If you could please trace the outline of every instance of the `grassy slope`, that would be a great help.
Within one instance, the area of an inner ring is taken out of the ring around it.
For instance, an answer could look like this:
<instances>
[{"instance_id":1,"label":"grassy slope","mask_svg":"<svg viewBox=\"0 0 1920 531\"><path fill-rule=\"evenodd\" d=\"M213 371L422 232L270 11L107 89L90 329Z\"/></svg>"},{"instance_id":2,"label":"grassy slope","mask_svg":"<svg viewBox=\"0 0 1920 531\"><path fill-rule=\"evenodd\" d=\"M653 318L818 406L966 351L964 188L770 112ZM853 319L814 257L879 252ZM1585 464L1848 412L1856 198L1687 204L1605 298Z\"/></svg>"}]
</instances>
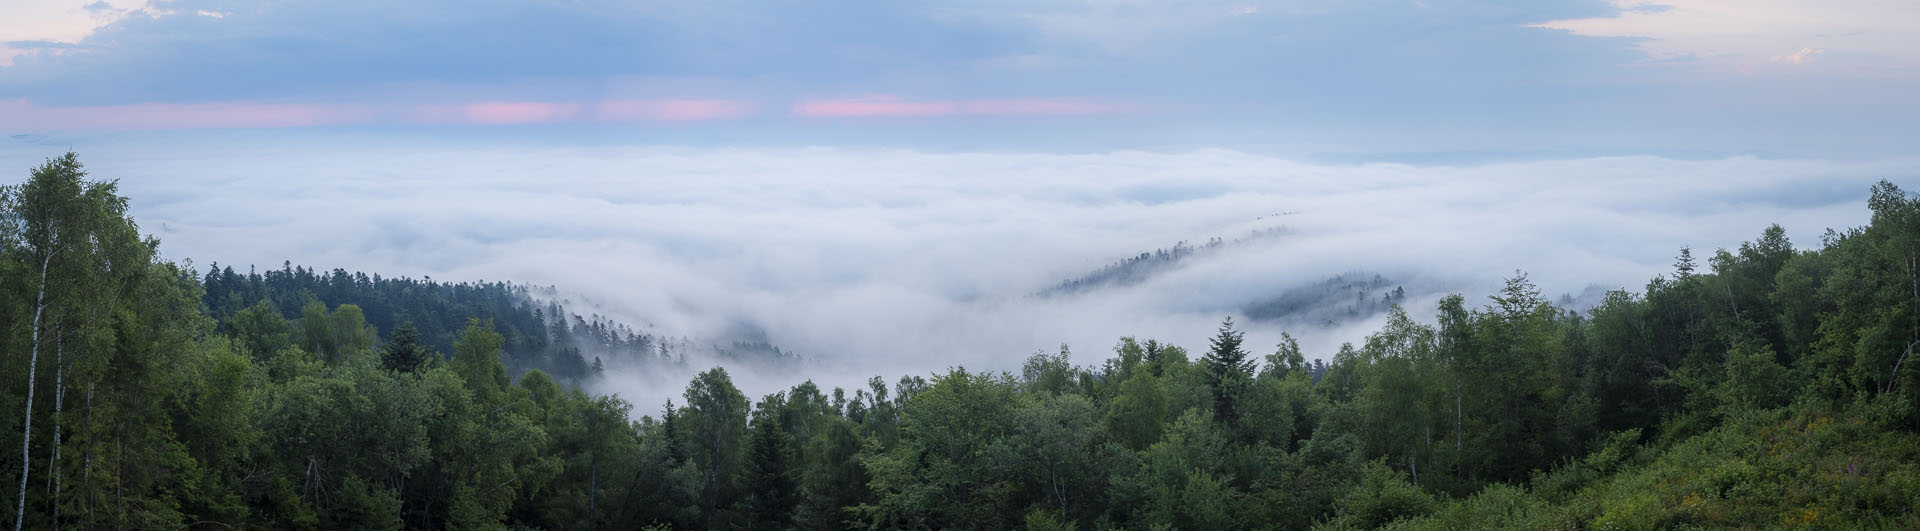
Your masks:
<instances>
[{"instance_id":1,"label":"grassy slope","mask_svg":"<svg viewBox=\"0 0 1920 531\"><path fill-rule=\"evenodd\" d=\"M1687 438L1661 451L1637 447L1623 439L1575 463L1536 478L1532 491L1506 485L1494 485L1471 497L1446 504L1427 517L1400 520L1387 527L1394 529L1621 529L1750 528L1920 529L1920 435L1884 429L1856 416L1821 413L1794 413L1783 410L1742 415L1707 433Z\"/></svg>"}]
</instances>

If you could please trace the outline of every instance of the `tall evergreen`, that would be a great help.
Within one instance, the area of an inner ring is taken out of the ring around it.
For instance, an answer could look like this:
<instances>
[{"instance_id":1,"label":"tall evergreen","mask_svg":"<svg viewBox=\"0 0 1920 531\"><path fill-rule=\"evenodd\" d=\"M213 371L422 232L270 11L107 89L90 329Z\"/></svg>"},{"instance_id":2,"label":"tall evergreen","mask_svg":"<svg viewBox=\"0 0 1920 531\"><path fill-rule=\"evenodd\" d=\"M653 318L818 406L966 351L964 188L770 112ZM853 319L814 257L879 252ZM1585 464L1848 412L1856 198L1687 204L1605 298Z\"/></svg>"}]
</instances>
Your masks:
<instances>
[{"instance_id":1,"label":"tall evergreen","mask_svg":"<svg viewBox=\"0 0 1920 531\"><path fill-rule=\"evenodd\" d=\"M434 355L428 347L420 343L419 333L411 321L404 321L393 331L382 352L382 364L386 369L399 372L414 372Z\"/></svg>"},{"instance_id":2,"label":"tall evergreen","mask_svg":"<svg viewBox=\"0 0 1920 531\"><path fill-rule=\"evenodd\" d=\"M1202 359L1206 377L1212 392L1215 414L1215 418L1232 425L1238 425L1238 409L1235 402L1251 379L1255 361L1249 359L1250 353L1242 348L1245 333L1234 330L1231 316L1224 319L1215 336L1209 340L1210 346L1208 353Z\"/></svg>"},{"instance_id":3,"label":"tall evergreen","mask_svg":"<svg viewBox=\"0 0 1920 531\"><path fill-rule=\"evenodd\" d=\"M770 414L762 415L756 414L750 434L747 479L750 527L756 529L786 529L792 525L791 516L797 504L795 480L792 476L793 457L789 435L779 427L779 422ZM772 413L762 408L763 413Z\"/></svg>"}]
</instances>

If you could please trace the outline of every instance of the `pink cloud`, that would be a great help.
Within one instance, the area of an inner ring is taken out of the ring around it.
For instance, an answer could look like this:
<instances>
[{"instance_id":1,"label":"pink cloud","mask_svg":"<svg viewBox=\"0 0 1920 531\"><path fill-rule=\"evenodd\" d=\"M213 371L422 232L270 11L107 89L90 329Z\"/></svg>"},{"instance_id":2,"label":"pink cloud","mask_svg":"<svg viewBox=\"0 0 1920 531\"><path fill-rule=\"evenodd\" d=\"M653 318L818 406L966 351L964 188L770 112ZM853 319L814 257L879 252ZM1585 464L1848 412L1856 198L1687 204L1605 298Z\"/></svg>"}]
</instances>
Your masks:
<instances>
[{"instance_id":1,"label":"pink cloud","mask_svg":"<svg viewBox=\"0 0 1920 531\"><path fill-rule=\"evenodd\" d=\"M495 125L550 123L570 121L579 115L581 106L577 103L559 102L491 101L482 102L401 106L401 116L405 116L408 122L426 124L460 124Z\"/></svg>"},{"instance_id":2,"label":"pink cloud","mask_svg":"<svg viewBox=\"0 0 1920 531\"><path fill-rule=\"evenodd\" d=\"M1113 114L1137 110L1131 106L1072 99L962 100L956 101L902 102L890 97L880 96L861 99L817 100L802 101L790 109L791 115L805 117L921 117L936 116L977 115L1013 116Z\"/></svg>"},{"instance_id":3,"label":"pink cloud","mask_svg":"<svg viewBox=\"0 0 1920 531\"><path fill-rule=\"evenodd\" d=\"M960 104L953 102L903 102L848 100L827 100L825 101L806 101L795 105L792 109L792 114L807 117L895 117L918 116L940 116L958 114L961 109Z\"/></svg>"},{"instance_id":4,"label":"pink cloud","mask_svg":"<svg viewBox=\"0 0 1920 531\"><path fill-rule=\"evenodd\" d=\"M754 110L754 106L748 102L732 100L708 100L690 99L686 100L612 100L599 102L590 118L595 121L612 122L641 121L691 121L728 119L749 116Z\"/></svg>"},{"instance_id":5,"label":"pink cloud","mask_svg":"<svg viewBox=\"0 0 1920 531\"><path fill-rule=\"evenodd\" d=\"M572 121L579 113L581 106L576 103L532 102L480 102L461 105L461 110L465 123L488 125L513 124L550 123Z\"/></svg>"}]
</instances>

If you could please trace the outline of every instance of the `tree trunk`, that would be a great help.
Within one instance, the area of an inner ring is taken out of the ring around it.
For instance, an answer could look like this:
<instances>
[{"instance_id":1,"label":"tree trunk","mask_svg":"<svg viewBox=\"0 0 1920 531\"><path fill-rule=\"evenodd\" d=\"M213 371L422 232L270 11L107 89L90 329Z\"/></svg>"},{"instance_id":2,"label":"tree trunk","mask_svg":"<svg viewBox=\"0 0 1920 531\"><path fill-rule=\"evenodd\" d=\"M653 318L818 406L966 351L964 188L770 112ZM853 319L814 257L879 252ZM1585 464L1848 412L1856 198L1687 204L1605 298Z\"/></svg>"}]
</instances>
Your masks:
<instances>
[{"instance_id":1,"label":"tree trunk","mask_svg":"<svg viewBox=\"0 0 1920 531\"><path fill-rule=\"evenodd\" d=\"M1067 519L1065 490L1058 477L1058 463L1055 463L1050 469L1049 477L1054 496L1058 504L1060 517L1064 521Z\"/></svg>"},{"instance_id":2,"label":"tree trunk","mask_svg":"<svg viewBox=\"0 0 1920 531\"><path fill-rule=\"evenodd\" d=\"M114 465L115 473L115 488L116 522L125 522L126 514L124 492L126 460L125 445L125 433L124 421L116 423L115 432L116 456Z\"/></svg>"},{"instance_id":3,"label":"tree trunk","mask_svg":"<svg viewBox=\"0 0 1920 531\"><path fill-rule=\"evenodd\" d=\"M1729 303L1733 313L1733 316L1736 321L1740 319L1737 301L1731 288L1731 279L1726 278L1723 276L1721 280L1729 298Z\"/></svg>"},{"instance_id":4,"label":"tree trunk","mask_svg":"<svg viewBox=\"0 0 1920 531\"><path fill-rule=\"evenodd\" d=\"M1463 431L1463 382L1456 376L1456 451L1455 460L1456 478L1459 478L1464 468Z\"/></svg>"},{"instance_id":5,"label":"tree trunk","mask_svg":"<svg viewBox=\"0 0 1920 531\"><path fill-rule=\"evenodd\" d=\"M85 446L84 456L83 481L90 481L93 461L93 455L92 444ZM94 426L93 409L92 405L94 392L94 386L89 384L87 394L87 420L88 426ZM91 491L82 491L87 492L86 497L87 502L88 522L96 521L93 505L95 498Z\"/></svg>"},{"instance_id":6,"label":"tree trunk","mask_svg":"<svg viewBox=\"0 0 1920 531\"><path fill-rule=\"evenodd\" d=\"M713 522L714 514L717 510L717 504L720 487L718 480L717 470L720 465L720 432L717 426L714 430L714 439L712 449L710 453L708 497L705 517L707 529L713 529Z\"/></svg>"},{"instance_id":7,"label":"tree trunk","mask_svg":"<svg viewBox=\"0 0 1920 531\"><path fill-rule=\"evenodd\" d=\"M66 372L63 360L63 341L56 339L56 348L55 371L56 369L55 406L53 421L53 448L49 460L49 475L52 497L52 514L55 527L58 526L60 507L59 497L61 486L58 466L61 452L63 438L61 430L64 390L64 373ZM56 326L56 338L58 335L58 327Z\"/></svg>"},{"instance_id":8,"label":"tree trunk","mask_svg":"<svg viewBox=\"0 0 1920 531\"><path fill-rule=\"evenodd\" d=\"M53 253L49 248L44 259L31 335L31 349L28 378L22 448L23 462L19 488L16 519L16 531L23 529L27 485L30 473L30 440L35 377L37 366L37 357L40 334L39 324L45 308L46 279Z\"/></svg>"},{"instance_id":9,"label":"tree trunk","mask_svg":"<svg viewBox=\"0 0 1920 531\"><path fill-rule=\"evenodd\" d=\"M1431 446L1432 441L1431 428L1431 421L1422 422L1426 433L1423 438L1424 450L1423 454L1428 459L1430 468L1431 469L1433 462L1433 454Z\"/></svg>"},{"instance_id":10,"label":"tree trunk","mask_svg":"<svg viewBox=\"0 0 1920 531\"><path fill-rule=\"evenodd\" d=\"M597 515L596 511L597 499L597 455L595 455L590 474L590 490L589 511L588 515L589 521L589 530L597 528Z\"/></svg>"},{"instance_id":11,"label":"tree trunk","mask_svg":"<svg viewBox=\"0 0 1920 531\"><path fill-rule=\"evenodd\" d=\"M1883 394L1891 391L1899 382L1899 376L1900 368L1906 359L1908 359L1915 350L1916 346L1920 346L1920 339L1914 342L1909 344L1898 359L1881 392Z\"/></svg>"}]
</instances>

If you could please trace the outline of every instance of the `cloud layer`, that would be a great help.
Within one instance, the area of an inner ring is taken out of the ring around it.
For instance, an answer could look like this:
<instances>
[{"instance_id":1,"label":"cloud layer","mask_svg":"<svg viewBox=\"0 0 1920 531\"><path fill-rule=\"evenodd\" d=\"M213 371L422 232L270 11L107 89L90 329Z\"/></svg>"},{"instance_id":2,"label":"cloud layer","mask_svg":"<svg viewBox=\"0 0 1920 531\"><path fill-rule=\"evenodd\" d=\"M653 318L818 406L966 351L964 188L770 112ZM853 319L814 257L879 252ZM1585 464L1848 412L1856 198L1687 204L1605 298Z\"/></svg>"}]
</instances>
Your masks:
<instances>
[{"instance_id":1,"label":"cloud layer","mask_svg":"<svg viewBox=\"0 0 1920 531\"><path fill-rule=\"evenodd\" d=\"M233 265L293 263L449 280L506 280L556 286L594 303L594 310L669 336L709 337L745 323L763 328L774 343L819 360L813 371L767 376L748 390L759 394L810 376L832 385L855 386L870 375L920 374L952 365L1012 369L1028 354L1069 344L1082 364L1098 361L1121 335L1149 336L1199 349L1220 318L1265 295L1347 271L1370 271L1474 295L1522 268L1552 296L1597 284L1633 287L1668 269L1678 247L1732 247L1778 221L1798 245L1817 245L1820 232L1865 222L1864 193L1875 179L1914 180L1911 162L1851 163L1742 157L1708 160L1624 157L1451 166L1309 164L1240 151L1045 153L958 153L846 148L771 149L466 147L380 142L319 153L291 139L186 148L161 142L78 146L96 178L119 178L144 229L160 236L167 256ZM1223 251L1130 288L1067 298L1030 298L1033 291L1143 250L1281 227L1290 235ZM1339 341L1358 341L1371 322L1340 330L1291 330L1306 339L1312 357L1328 356ZM20 172L51 153L46 146L15 142L0 150L0 164ZM685 380L618 388L645 405L678 393ZM1256 326L1249 343L1265 350L1281 330ZM1428 299L1411 301L1417 315L1431 310Z\"/></svg>"},{"instance_id":2,"label":"cloud layer","mask_svg":"<svg viewBox=\"0 0 1920 531\"><path fill-rule=\"evenodd\" d=\"M1029 149L1054 150L1091 136L1104 146L1309 146L1318 151L1718 154L1759 153L1830 158L1899 156L1911 146L1920 114L1914 53L1920 17L1909 3L1869 0L1830 2L1403 0L1369 1L1202 0L1198 1L976 0L858 4L735 0L683 2L461 0L282 2L247 0L117 1L91 12L78 3L36 2L0 14L0 45L16 56L0 70L0 132L17 133L255 127L596 125L687 126L721 120L741 136L811 143L818 123L832 121L858 143L913 138L912 148L951 149L939 138L1020 138ZM646 107L604 118L605 106L622 102L708 102L707 108ZM970 125L925 141L902 130L926 123ZM1071 134L1030 134L1038 126Z\"/></svg>"},{"instance_id":3,"label":"cloud layer","mask_svg":"<svg viewBox=\"0 0 1920 531\"><path fill-rule=\"evenodd\" d=\"M1880 0L1832 0L1820 2L1777 0L1613 0L1620 11L1612 16L1548 21L1538 26L1589 36L1638 38L1638 46L1653 58L1713 68L1753 72L1769 63L1787 67L1814 67L1815 56L1832 50L1834 57L1828 72L1857 75L1911 77L1920 76L1920 6L1911 2Z\"/></svg>"}]
</instances>

